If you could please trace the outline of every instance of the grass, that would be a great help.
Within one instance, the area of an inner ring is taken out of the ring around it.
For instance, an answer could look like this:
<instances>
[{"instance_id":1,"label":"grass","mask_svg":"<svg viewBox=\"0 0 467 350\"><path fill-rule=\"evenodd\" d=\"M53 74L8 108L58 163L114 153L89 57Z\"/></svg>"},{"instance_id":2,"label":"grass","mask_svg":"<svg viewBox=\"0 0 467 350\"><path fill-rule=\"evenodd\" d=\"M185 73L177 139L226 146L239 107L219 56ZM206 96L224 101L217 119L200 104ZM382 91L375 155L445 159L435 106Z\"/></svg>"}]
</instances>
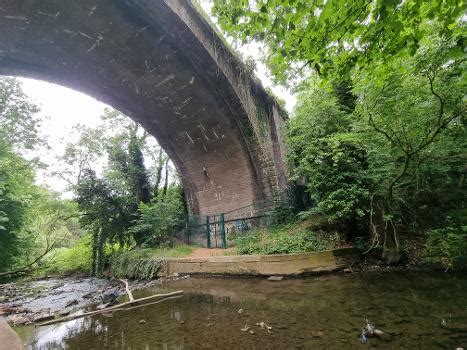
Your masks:
<instances>
[{"instance_id":1,"label":"grass","mask_svg":"<svg viewBox=\"0 0 467 350\"><path fill-rule=\"evenodd\" d=\"M345 244L341 236L336 232L329 233L315 232L308 229L301 224L290 224L278 226L270 229L258 229L245 233L237 234L233 239L238 254L242 255L261 254L282 254L299 253L328 250L344 246Z\"/></svg>"},{"instance_id":2,"label":"grass","mask_svg":"<svg viewBox=\"0 0 467 350\"><path fill-rule=\"evenodd\" d=\"M159 257L160 258L174 258L183 257L192 253L193 246L183 245L170 248L138 248L131 250L121 250L115 253L118 255L123 254L127 256L132 259L139 259Z\"/></svg>"},{"instance_id":3,"label":"grass","mask_svg":"<svg viewBox=\"0 0 467 350\"><path fill-rule=\"evenodd\" d=\"M54 274L65 275L76 272L87 274L91 272L92 257L91 240L91 236L85 235L80 238L73 247L62 247L54 249L45 257L36 273L37 276L53 275Z\"/></svg>"},{"instance_id":4,"label":"grass","mask_svg":"<svg viewBox=\"0 0 467 350\"><path fill-rule=\"evenodd\" d=\"M165 258L176 258L188 255L192 252L192 247L186 245L182 245L171 248L154 248L136 249L124 251L121 250L112 254L109 258L109 274L113 277L124 277L132 279L151 279L155 278Z\"/></svg>"},{"instance_id":5,"label":"grass","mask_svg":"<svg viewBox=\"0 0 467 350\"><path fill-rule=\"evenodd\" d=\"M147 278L153 278L160 266L160 263L166 258L174 258L183 257L191 254L193 247L185 245L182 245L171 248L151 248L127 250L118 249L113 251L109 248L106 253L110 267L109 272L116 277ZM51 251L42 262L40 267L35 273L36 277L40 277L54 275L67 275L75 272L86 274L91 274L92 258L92 251L91 236L85 235L78 240L74 246L68 248L66 247L57 248Z\"/></svg>"}]
</instances>

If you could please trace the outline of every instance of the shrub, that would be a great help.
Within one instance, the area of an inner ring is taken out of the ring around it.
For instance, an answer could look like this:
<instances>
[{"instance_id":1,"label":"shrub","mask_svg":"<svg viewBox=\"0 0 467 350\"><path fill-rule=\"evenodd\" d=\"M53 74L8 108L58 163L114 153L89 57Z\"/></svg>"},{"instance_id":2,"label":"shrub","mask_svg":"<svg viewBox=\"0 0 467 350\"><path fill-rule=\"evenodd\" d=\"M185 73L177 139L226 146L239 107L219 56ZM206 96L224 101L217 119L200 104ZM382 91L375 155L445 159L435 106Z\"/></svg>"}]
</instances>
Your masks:
<instances>
[{"instance_id":1,"label":"shrub","mask_svg":"<svg viewBox=\"0 0 467 350\"><path fill-rule=\"evenodd\" d=\"M77 241L75 245L69 248L65 247L54 249L50 254L47 259L42 262L43 266L39 271L40 274L68 274L74 272L80 272L88 274L91 272L92 260L91 235L84 235Z\"/></svg>"},{"instance_id":2,"label":"shrub","mask_svg":"<svg viewBox=\"0 0 467 350\"><path fill-rule=\"evenodd\" d=\"M424 257L425 262L435 265L441 266L447 270L452 269L459 268L467 266L467 226L454 225L436 229L431 229L428 233Z\"/></svg>"},{"instance_id":3,"label":"shrub","mask_svg":"<svg viewBox=\"0 0 467 350\"><path fill-rule=\"evenodd\" d=\"M335 248L341 243L333 234L326 238L313 232L301 228L293 233L293 226L288 225L275 228L270 231L263 229L255 230L245 234L239 235L233 239L238 253L239 254L279 254L298 253L316 251L320 251Z\"/></svg>"},{"instance_id":4,"label":"shrub","mask_svg":"<svg viewBox=\"0 0 467 350\"><path fill-rule=\"evenodd\" d=\"M184 245L168 249L163 248L157 249L147 249L121 250L112 254L109 258L110 267L109 270L110 275L114 277L125 277L133 279L151 279L155 278L165 258L170 258L181 257L190 254L193 249L189 246Z\"/></svg>"},{"instance_id":5,"label":"shrub","mask_svg":"<svg viewBox=\"0 0 467 350\"><path fill-rule=\"evenodd\" d=\"M176 187L170 190L163 200L156 200L148 204L140 203L138 210L140 216L136 221L134 226L128 231L136 237L145 237L143 246L158 246L165 240L176 232L180 228L183 223L184 217L184 205ZM143 241L143 238L138 239Z\"/></svg>"}]
</instances>

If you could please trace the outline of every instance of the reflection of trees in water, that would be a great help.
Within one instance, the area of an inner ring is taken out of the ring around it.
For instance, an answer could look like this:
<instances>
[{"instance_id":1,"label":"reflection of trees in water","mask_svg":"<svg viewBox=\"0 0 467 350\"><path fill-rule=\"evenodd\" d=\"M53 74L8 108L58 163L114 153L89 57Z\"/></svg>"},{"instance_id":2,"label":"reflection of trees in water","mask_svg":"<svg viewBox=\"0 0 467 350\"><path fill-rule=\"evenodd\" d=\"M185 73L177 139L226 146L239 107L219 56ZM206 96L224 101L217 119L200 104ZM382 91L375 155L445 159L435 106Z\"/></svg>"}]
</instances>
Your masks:
<instances>
[{"instance_id":1,"label":"reflection of trees in water","mask_svg":"<svg viewBox=\"0 0 467 350\"><path fill-rule=\"evenodd\" d=\"M38 328L35 337L36 340L28 347L34 349L61 349L66 348L69 340L74 339L82 334L91 334L94 336L104 333L108 330L107 326L103 325L99 320L90 318L84 318L73 320L68 322L47 327Z\"/></svg>"},{"instance_id":2,"label":"reflection of trees in water","mask_svg":"<svg viewBox=\"0 0 467 350\"><path fill-rule=\"evenodd\" d=\"M130 348L139 349L152 348L185 349L183 331L180 330L180 326L185 319L185 307L177 305L176 302L167 302L167 306L161 304L128 311L120 311L76 320L50 327L44 328L43 332L37 334L36 339L39 339L30 348L35 349L84 349L88 350L95 349L126 349ZM139 323L144 319L146 323Z\"/></svg>"}]
</instances>

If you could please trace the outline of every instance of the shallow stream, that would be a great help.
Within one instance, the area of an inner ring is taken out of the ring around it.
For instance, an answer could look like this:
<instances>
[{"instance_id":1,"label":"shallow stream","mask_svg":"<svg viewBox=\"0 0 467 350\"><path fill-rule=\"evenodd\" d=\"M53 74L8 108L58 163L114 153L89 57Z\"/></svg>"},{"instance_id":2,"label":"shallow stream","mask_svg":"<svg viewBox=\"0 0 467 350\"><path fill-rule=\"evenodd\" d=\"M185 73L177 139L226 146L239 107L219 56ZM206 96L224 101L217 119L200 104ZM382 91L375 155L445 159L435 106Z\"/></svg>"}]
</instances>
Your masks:
<instances>
[{"instance_id":1,"label":"shallow stream","mask_svg":"<svg viewBox=\"0 0 467 350\"><path fill-rule=\"evenodd\" d=\"M467 348L467 276L458 274L407 272L379 273L337 274L270 282L264 278L208 278L194 277L182 279L135 292L136 298L166 291L185 290L182 297L125 311L99 315L43 327L28 326L15 328L29 349L113 349L363 349L367 348L396 349L455 349L459 347ZM362 329L367 326L367 322L384 333L381 337L361 337Z\"/></svg>"}]
</instances>

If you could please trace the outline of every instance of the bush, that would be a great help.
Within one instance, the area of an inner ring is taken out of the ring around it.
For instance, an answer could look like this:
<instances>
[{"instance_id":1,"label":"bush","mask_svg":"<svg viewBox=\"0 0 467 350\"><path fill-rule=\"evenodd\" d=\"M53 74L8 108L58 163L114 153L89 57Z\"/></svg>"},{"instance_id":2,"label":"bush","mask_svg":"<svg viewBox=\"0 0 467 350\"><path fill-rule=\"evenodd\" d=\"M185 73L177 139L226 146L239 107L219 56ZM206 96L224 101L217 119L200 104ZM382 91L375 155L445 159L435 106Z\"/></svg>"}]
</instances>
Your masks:
<instances>
[{"instance_id":1,"label":"bush","mask_svg":"<svg viewBox=\"0 0 467 350\"><path fill-rule=\"evenodd\" d=\"M92 254L91 235L84 235L77 241L75 245L69 248L65 247L54 249L46 259L42 263L43 267L39 270L39 274L68 274L74 272L80 272L88 274L91 273L92 259Z\"/></svg>"},{"instance_id":2,"label":"bush","mask_svg":"<svg viewBox=\"0 0 467 350\"><path fill-rule=\"evenodd\" d=\"M467 226L453 225L437 229L433 229L428 232L428 234L424 256L425 263L441 266L447 270L451 269L461 268L467 266Z\"/></svg>"},{"instance_id":3,"label":"bush","mask_svg":"<svg viewBox=\"0 0 467 350\"><path fill-rule=\"evenodd\" d=\"M111 257L110 262L110 268L109 272L112 277L124 277L132 279L153 279L157 274L164 260L158 257L146 258L132 258L130 254L122 254Z\"/></svg>"},{"instance_id":4,"label":"bush","mask_svg":"<svg viewBox=\"0 0 467 350\"><path fill-rule=\"evenodd\" d=\"M184 221L184 205L177 188L170 188L163 200L158 199L148 204L140 203L138 210L139 217L134 226L128 231L139 241L145 242L141 245L145 247L152 246L158 246L165 240L176 232L180 228Z\"/></svg>"},{"instance_id":5,"label":"bush","mask_svg":"<svg viewBox=\"0 0 467 350\"><path fill-rule=\"evenodd\" d=\"M239 235L233 239L238 253L244 255L255 254L278 254L301 253L306 252L319 251L336 248L342 240L334 234L323 237L311 231L301 228L294 232L294 226L288 225L278 227L270 231L263 229L255 230L245 234Z\"/></svg>"},{"instance_id":6,"label":"bush","mask_svg":"<svg viewBox=\"0 0 467 350\"><path fill-rule=\"evenodd\" d=\"M189 246L184 245L173 248L167 249L162 248L158 249L138 249L115 252L109 258L110 265L109 272L112 277L124 277L132 279L151 279L155 278L165 258L173 258L185 256L191 253L193 249Z\"/></svg>"}]
</instances>

